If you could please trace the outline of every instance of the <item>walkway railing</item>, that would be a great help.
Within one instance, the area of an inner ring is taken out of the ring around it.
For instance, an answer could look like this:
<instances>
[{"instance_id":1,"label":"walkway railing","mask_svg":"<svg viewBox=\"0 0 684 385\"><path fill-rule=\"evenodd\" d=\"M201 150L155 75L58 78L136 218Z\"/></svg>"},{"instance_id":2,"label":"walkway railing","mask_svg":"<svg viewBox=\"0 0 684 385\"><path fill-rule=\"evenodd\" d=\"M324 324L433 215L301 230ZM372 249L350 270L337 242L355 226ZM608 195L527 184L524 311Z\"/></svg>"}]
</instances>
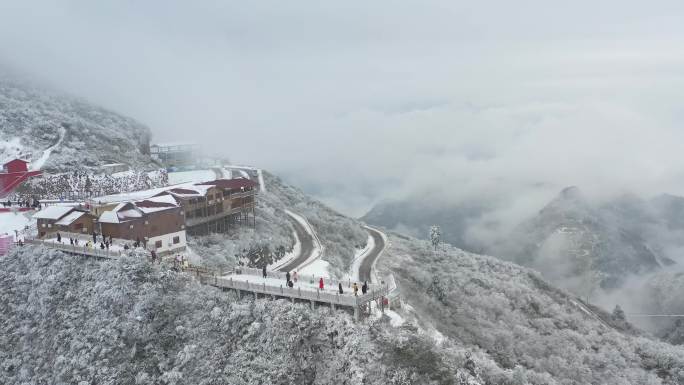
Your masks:
<instances>
[{"instance_id":1,"label":"walkway railing","mask_svg":"<svg viewBox=\"0 0 684 385\"><path fill-rule=\"evenodd\" d=\"M334 293L318 289L297 287L298 288L292 288L282 285L277 286L264 283L249 282L249 280L235 279L232 277L222 277L207 275L200 275L200 282L218 287L276 296L326 303L339 306L358 307L387 295L389 291L388 285L370 290L364 295L354 296L350 291L344 294ZM254 276L255 280L259 280L259 276Z\"/></svg>"},{"instance_id":2,"label":"walkway railing","mask_svg":"<svg viewBox=\"0 0 684 385\"><path fill-rule=\"evenodd\" d=\"M390 292L396 288L392 281L381 284L371 284L366 294L354 295L352 291L347 289L344 294L331 290L325 291L310 287L287 287L284 282L286 273L271 271L267 272L268 277L282 279L284 283L277 286L264 283L250 282L248 277L253 277L256 282L260 279L262 271L258 269L248 268L240 268L233 272L218 273L230 275L221 276L207 268L196 266L191 266L185 270L197 276L201 283L221 288L237 290L239 295L243 291L259 294L275 296L310 301L313 307L315 303L325 303L330 305L333 309L337 306L349 307L353 308L355 317L358 319L360 308L366 306L371 302L388 296ZM125 251L102 250L79 245L64 244L38 239L24 239L25 244L43 245L50 248L74 254L106 259L118 259L124 255ZM327 286L336 290L337 286L326 283ZM238 276L246 279L233 279ZM327 282L331 282L329 277Z\"/></svg>"},{"instance_id":3,"label":"walkway railing","mask_svg":"<svg viewBox=\"0 0 684 385\"><path fill-rule=\"evenodd\" d=\"M103 250L79 245L64 244L38 239L25 239L23 243L30 244L43 245L47 247L75 254L90 256L98 258L111 259L117 259L124 255L122 251Z\"/></svg>"},{"instance_id":4,"label":"walkway railing","mask_svg":"<svg viewBox=\"0 0 684 385\"><path fill-rule=\"evenodd\" d=\"M337 289L340 283L341 283L345 291L349 291L351 294L351 285L356 282L358 286L359 293L361 293L362 282L352 280L349 278L345 280L339 280L328 277L323 277L325 286L326 287ZM246 267L240 267L235 270L236 273L261 277L263 273L261 269ZM298 274L298 282L309 282L317 285L321 276L312 274ZM286 272L274 271L267 271L267 277L281 279L285 283ZM368 283L368 291L375 290L380 290L386 285L379 284ZM291 280L293 273L294 269L291 273Z\"/></svg>"}]
</instances>

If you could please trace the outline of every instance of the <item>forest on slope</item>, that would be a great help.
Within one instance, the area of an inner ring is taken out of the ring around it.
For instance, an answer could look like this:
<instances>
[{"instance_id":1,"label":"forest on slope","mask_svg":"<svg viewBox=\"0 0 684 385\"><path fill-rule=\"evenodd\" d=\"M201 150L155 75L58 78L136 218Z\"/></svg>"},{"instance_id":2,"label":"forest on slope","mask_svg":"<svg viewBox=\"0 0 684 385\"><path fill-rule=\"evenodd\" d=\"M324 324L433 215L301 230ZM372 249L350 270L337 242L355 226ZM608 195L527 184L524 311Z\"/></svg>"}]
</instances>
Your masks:
<instances>
[{"instance_id":1,"label":"forest on slope","mask_svg":"<svg viewBox=\"0 0 684 385\"><path fill-rule=\"evenodd\" d=\"M431 243L392 233L389 238L391 247L377 265L380 273L393 273L417 323L427 330L434 329L453 343L473 352L475 362L487 373L482 377L490 384L510 383L507 376L512 372L516 373L521 384L684 384L684 347L667 344L635 329L621 318L612 316L595 307L584 304L575 296L551 285L535 271L491 257L474 254L443 244L435 251Z\"/></svg>"},{"instance_id":2,"label":"forest on slope","mask_svg":"<svg viewBox=\"0 0 684 385\"><path fill-rule=\"evenodd\" d=\"M109 163L124 163L136 168L148 168L152 163L149 153L150 129L135 120L93 105L83 100L33 85L28 82L19 80L0 73L0 160L16 157L25 157L34 162L40 158L43 151L57 144L43 168L49 171L72 171L76 168L96 166Z\"/></svg>"},{"instance_id":3,"label":"forest on slope","mask_svg":"<svg viewBox=\"0 0 684 385\"><path fill-rule=\"evenodd\" d=\"M340 311L332 315L326 306L312 311L308 303L293 304L286 300L244 298L240 300L232 293L201 285L188 274L174 272L168 266L149 263L143 256L111 261L96 261L38 247L27 246L16 250L4 259L4 267L0 272L0 318L3 326L0 341L0 383L9 385L20 384L225 384L479 384L477 370L464 351L455 352L435 345L427 336L416 334L411 328L393 329L384 319L354 323L350 314Z\"/></svg>"}]
</instances>

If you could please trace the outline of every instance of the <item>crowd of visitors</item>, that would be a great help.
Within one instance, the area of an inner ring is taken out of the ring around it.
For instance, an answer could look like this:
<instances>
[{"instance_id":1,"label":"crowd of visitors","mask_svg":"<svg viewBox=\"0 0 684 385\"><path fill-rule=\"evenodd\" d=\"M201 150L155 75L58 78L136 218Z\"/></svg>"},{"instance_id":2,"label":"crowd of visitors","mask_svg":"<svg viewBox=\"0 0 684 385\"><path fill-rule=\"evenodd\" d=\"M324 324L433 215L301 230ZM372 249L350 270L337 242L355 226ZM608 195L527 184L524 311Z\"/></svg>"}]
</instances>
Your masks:
<instances>
[{"instance_id":1,"label":"crowd of visitors","mask_svg":"<svg viewBox=\"0 0 684 385\"><path fill-rule=\"evenodd\" d=\"M358 297L360 289L362 295L367 294L369 287L367 281L364 281L362 285L360 286L355 282L351 285L351 289L354 295ZM285 278L286 286L293 289L295 282L296 284L299 278L297 271L293 271L292 274L288 271L285 274ZM322 291L325 289L325 281L323 277L319 277L318 284L318 289ZM263 279L268 278L268 274L266 265L262 265L262 275ZM342 282L338 282L338 288L337 290L339 294L344 294ZM313 281L309 282L313 284Z\"/></svg>"}]
</instances>

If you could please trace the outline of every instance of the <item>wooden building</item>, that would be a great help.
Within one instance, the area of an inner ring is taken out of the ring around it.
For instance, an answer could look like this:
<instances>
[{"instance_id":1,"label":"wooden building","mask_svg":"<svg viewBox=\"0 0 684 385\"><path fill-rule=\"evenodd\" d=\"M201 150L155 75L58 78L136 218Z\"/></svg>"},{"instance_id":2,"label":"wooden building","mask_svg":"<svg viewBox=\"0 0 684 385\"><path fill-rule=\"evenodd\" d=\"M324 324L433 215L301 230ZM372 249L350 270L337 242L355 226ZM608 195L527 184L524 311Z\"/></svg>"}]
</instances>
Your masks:
<instances>
[{"instance_id":1,"label":"wooden building","mask_svg":"<svg viewBox=\"0 0 684 385\"><path fill-rule=\"evenodd\" d=\"M40 237L44 237L52 233L58 232L79 233L88 234L92 233L96 226L97 218L85 209L76 207L62 206L50 206L32 215L37 221L38 233Z\"/></svg>"},{"instance_id":2,"label":"wooden building","mask_svg":"<svg viewBox=\"0 0 684 385\"><path fill-rule=\"evenodd\" d=\"M130 213L131 207L121 206L129 203L136 207L138 203L131 200L150 200L165 199L167 203L180 207L180 214L183 218L184 229L190 235L202 235L214 232L227 232L230 228L240 225L255 225L255 212L258 183L248 179L238 178L236 179L222 179L200 183L189 183L137 192L94 198L88 201L88 205L93 213L100 218L102 233L108 235L106 230L113 227L109 224L117 224L119 220L119 213L125 211ZM135 240L138 235L133 232L125 238ZM122 214L126 220L133 220Z\"/></svg>"},{"instance_id":3,"label":"wooden building","mask_svg":"<svg viewBox=\"0 0 684 385\"><path fill-rule=\"evenodd\" d=\"M170 195L175 198L178 203L184 209L187 230L190 235L200 235L215 232L225 232L232 226L243 224L250 224L250 213L253 224L254 218L257 189L258 184L248 179L222 179L169 189L156 196Z\"/></svg>"},{"instance_id":4,"label":"wooden building","mask_svg":"<svg viewBox=\"0 0 684 385\"><path fill-rule=\"evenodd\" d=\"M162 195L138 201L120 203L110 210L102 212L99 218L100 231L103 236L130 240L134 242L138 240L149 250L154 250L161 254L186 249L185 217L183 209L171 195Z\"/></svg>"}]
</instances>

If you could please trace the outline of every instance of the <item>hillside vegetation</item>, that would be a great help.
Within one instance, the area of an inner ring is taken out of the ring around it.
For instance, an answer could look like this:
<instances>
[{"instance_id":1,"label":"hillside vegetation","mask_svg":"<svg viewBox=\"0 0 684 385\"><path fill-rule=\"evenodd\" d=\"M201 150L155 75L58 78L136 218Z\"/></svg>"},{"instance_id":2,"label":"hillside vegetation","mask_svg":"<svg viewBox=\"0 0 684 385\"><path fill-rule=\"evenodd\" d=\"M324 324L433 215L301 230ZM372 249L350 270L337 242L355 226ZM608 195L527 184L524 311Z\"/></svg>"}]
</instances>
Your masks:
<instances>
[{"instance_id":1,"label":"hillside vegetation","mask_svg":"<svg viewBox=\"0 0 684 385\"><path fill-rule=\"evenodd\" d=\"M259 192L257 207L256 230L247 226L237 228L227 235L218 234L207 237L198 237L191 241L191 246L202 256L202 262L214 267L229 268L235 266L241 256L249 253L256 266L262 266L262 261L269 263L275 258L268 257L282 247L289 252L294 244L293 227L284 210L291 210L305 216L317 233L324 248L322 258L330 263L330 274L334 276L342 276L350 270L353 258L358 247L364 247L369 235L362 227L362 223L344 216L308 196L298 189L289 185L270 173L264 171L264 176L267 192Z\"/></svg>"},{"instance_id":2,"label":"hillside vegetation","mask_svg":"<svg viewBox=\"0 0 684 385\"><path fill-rule=\"evenodd\" d=\"M507 378L511 372L517 373L520 384L684 384L684 348L653 340L647 336L635 334L629 326L596 309L585 306L575 297L550 285L534 271L490 257L471 254L444 244L435 252L430 243L392 234L389 249L378 265L381 272L391 271L395 274L403 295L421 321L448 337L456 344L473 351L478 366L484 368L483 379L490 384L510 383Z\"/></svg>"},{"instance_id":3,"label":"hillside vegetation","mask_svg":"<svg viewBox=\"0 0 684 385\"><path fill-rule=\"evenodd\" d=\"M477 369L463 359L465 352L455 354L406 329L394 329L382 321L353 322L351 316L342 311L331 315L326 307L312 312L308 304L293 304L288 301L246 298L239 302L233 294L199 284L188 275L167 270L164 266L152 265L143 258L129 258L118 261L94 261L36 247L24 247L7 256L0 272L0 318L3 328L0 338L0 383L8 385L23 384L292 384L477 384Z\"/></svg>"},{"instance_id":4,"label":"hillside vegetation","mask_svg":"<svg viewBox=\"0 0 684 385\"><path fill-rule=\"evenodd\" d=\"M132 119L90 104L84 101L5 78L0 73L0 160L15 157L26 157L33 161L37 161L45 150L59 142L42 168L50 171L70 171L81 166L94 166L110 163L125 163L138 168L150 167L151 161L148 153L150 129Z\"/></svg>"}]
</instances>

